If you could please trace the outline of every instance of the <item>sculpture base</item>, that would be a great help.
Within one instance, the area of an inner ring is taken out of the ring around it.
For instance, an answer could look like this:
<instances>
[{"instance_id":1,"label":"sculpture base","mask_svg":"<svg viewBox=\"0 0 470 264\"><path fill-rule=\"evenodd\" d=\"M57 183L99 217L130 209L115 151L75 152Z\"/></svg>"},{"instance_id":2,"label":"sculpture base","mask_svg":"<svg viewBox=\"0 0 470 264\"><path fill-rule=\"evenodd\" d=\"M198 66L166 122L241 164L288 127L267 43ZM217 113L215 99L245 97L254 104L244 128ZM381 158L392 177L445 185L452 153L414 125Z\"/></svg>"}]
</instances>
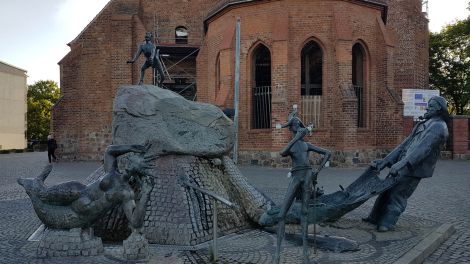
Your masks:
<instances>
[{"instance_id":1,"label":"sculpture base","mask_svg":"<svg viewBox=\"0 0 470 264\"><path fill-rule=\"evenodd\" d=\"M140 260L144 260L148 259L149 255L149 248L148 241L143 234L141 234L133 232L127 239L123 241L123 257L124 259L133 261Z\"/></svg>"},{"instance_id":2,"label":"sculpture base","mask_svg":"<svg viewBox=\"0 0 470 264\"><path fill-rule=\"evenodd\" d=\"M315 237L311 234L309 234L308 239L309 244L312 248L314 246L319 250L335 252L335 253L350 252L359 251L359 244L354 240L349 239L344 237L336 236L322 235L318 235ZM292 238L292 240L296 240L296 246L302 246L301 233L296 235L290 235L287 239Z\"/></svg>"},{"instance_id":3,"label":"sculpture base","mask_svg":"<svg viewBox=\"0 0 470 264\"><path fill-rule=\"evenodd\" d=\"M82 228L66 229L52 229L46 228L37 248L37 257L55 257L78 256L95 256L104 252L101 238L93 236L93 228L80 229Z\"/></svg>"},{"instance_id":4,"label":"sculpture base","mask_svg":"<svg viewBox=\"0 0 470 264\"><path fill-rule=\"evenodd\" d=\"M197 245L213 239L213 215L216 210L218 215L218 225L217 230L221 236L243 230L258 220L259 216L270 208L272 203L269 199L248 183L247 179L239 171L235 164L227 157L215 160L185 155L170 155L159 157L155 162L155 170L152 176L155 183L146 206L144 225L145 236L151 244L189 246ZM96 234L106 241L122 241L130 235L130 230L125 216L121 207L110 212L96 223L94 227ZM238 208L231 208L216 202L216 209L211 198L184 185L182 178L186 181L203 189L211 191L236 204ZM92 182L101 176L101 170L89 176L88 182Z\"/></svg>"}]
</instances>

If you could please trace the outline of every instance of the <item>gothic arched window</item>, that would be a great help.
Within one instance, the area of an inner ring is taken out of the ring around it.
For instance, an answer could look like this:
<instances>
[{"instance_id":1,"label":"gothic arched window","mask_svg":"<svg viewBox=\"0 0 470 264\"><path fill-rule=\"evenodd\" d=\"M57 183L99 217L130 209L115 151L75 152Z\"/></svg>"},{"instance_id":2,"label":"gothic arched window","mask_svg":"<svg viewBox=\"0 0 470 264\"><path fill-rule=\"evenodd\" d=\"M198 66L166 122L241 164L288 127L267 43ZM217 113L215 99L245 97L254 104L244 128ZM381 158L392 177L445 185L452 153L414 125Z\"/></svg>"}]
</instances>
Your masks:
<instances>
[{"instance_id":1,"label":"gothic arched window","mask_svg":"<svg viewBox=\"0 0 470 264\"><path fill-rule=\"evenodd\" d=\"M358 101L357 108L357 127L365 127L366 125L365 119L366 115L365 109L366 104L365 99L366 98L365 93L365 54L363 46L359 43L356 43L352 49L352 84Z\"/></svg>"},{"instance_id":2,"label":"gothic arched window","mask_svg":"<svg viewBox=\"0 0 470 264\"><path fill-rule=\"evenodd\" d=\"M321 123L321 99L323 92L323 52L318 43L312 40L305 44L301 51L301 105L302 120L303 119L305 123L313 123L315 127L319 127Z\"/></svg>"},{"instance_id":3,"label":"gothic arched window","mask_svg":"<svg viewBox=\"0 0 470 264\"><path fill-rule=\"evenodd\" d=\"M269 49L260 43L254 50L252 59L253 63L253 75L252 104L252 129L260 129L271 128L271 57Z\"/></svg>"}]
</instances>

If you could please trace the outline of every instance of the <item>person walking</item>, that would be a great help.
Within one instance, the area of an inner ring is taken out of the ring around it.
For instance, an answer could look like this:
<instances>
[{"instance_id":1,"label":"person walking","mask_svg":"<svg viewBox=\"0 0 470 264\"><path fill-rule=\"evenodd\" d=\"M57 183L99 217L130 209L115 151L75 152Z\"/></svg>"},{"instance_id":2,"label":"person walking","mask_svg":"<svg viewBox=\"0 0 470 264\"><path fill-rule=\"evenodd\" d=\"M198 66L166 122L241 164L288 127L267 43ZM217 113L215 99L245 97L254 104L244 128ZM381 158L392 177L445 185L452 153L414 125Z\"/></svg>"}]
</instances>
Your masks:
<instances>
[{"instance_id":1,"label":"person walking","mask_svg":"<svg viewBox=\"0 0 470 264\"><path fill-rule=\"evenodd\" d=\"M57 162L57 159L55 155L55 151L57 148L57 143L55 139L54 139L52 135L48 135L47 140L48 159L50 164L52 161Z\"/></svg>"}]
</instances>

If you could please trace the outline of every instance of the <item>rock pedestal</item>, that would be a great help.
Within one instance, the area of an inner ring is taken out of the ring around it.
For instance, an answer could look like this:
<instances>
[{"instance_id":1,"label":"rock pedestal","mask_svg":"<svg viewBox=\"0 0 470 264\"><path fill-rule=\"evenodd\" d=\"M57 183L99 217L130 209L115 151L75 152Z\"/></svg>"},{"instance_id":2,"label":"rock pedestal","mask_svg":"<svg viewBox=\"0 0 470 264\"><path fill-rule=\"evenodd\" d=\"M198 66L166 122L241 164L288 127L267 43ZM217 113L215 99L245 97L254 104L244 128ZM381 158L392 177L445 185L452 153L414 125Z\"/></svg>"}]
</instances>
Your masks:
<instances>
[{"instance_id":1,"label":"rock pedestal","mask_svg":"<svg viewBox=\"0 0 470 264\"><path fill-rule=\"evenodd\" d=\"M158 158L155 162L156 167L153 174L155 185L150 193L146 208L144 227L145 236L150 243L166 245L176 245L193 246L211 240L213 229L213 202L209 197L185 186L181 180L184 179L190 183L199 187L213 192L238 205L238 208L231 208L216 202L218 217L218 232L222 235L241 230L248 227L257 222L262 213L272 207L272 202L247 182L246 178L238 170L229 157L223 157L218 162L211 159L201 158L185 155L171 155ZM121 241L131 234L121 208L116 208L94 226L96 234L106 240ZM88 178L88 182L100 177L99 171Z\"/></svg>"},{"instance_id":2,"label":"rock pedestal","mask_svg":"<svg viewBox=\"0 0 470 264\"><path fill-rule=\"evenodd\" d=\"M143 234L141 234L133 232L127 239L123 241L123 255L124 259L132 261L148 259L149 255L148 241L147 240Z\"/></svg>"},{"instance_id":3,"label":"rock pedestal","mask_svg":"<svg viewBox=\"0 0 470 264\"><path fill-rule=\"evenodd\" d=\"M185 186L182 179L193 185L212 192L238 205L238 208L231 208L216 202L218 216L218 231L221 235L243 229L257 223L262 213L271 208L272 201L250 185L230 159L226 155L232 148L234 140L233 122L226 117L220 109L212 105L188 101L176 93L153 86L121 86L117 93L113 110L113 144L137 144L149 146L144 155L157 158L152 165L156 167L150 174L154 183L146 207L144 226L145 236L149 242L159 244L192 246L212 239L214 206L210 197ZM128 224L121 208L114 208L94 226L97 235L106 240L121 241L130 235ZM92 183L104 174L104 170L98 170L86 180Z\"/></svg>"},{"instance_id":4,"label":"rock pedestal","mask_svg":"<svg viewBox=\"0 0 470 264\"><path fill-rule=\"evenodd\" d=\"M69 229L48 229L46 228L37 248L37 257L55 257L78 256L94 256L103 253L103 245L100 237L94 237L92 228L83 229L79 228Z\"/></svg>"}]
</instances>

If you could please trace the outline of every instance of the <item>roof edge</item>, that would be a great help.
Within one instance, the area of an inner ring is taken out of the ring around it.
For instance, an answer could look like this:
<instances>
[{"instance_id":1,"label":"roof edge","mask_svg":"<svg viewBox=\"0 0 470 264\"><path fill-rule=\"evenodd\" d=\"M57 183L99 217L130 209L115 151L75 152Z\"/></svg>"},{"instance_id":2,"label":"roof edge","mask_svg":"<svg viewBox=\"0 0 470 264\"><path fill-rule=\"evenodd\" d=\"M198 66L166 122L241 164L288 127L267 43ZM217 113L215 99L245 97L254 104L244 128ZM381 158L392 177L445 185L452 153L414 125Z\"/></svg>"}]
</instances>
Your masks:
<instances>
[{"instance_id":1,"label":"roof edge","mask_svg":"<svg viewBox=\"0 0 470 264\"><path fill-rule=\"evenodd\" d=\"M208 12L208 14L204 19L204 24L206 24L206 22L221 12L229 7L234 6L240 4L253 2L258 1L262 1L260 0L227 0L229 1L225 1L213 8L212 10Z\"/></svg>"},{"instance_id":2,"label":"roof edge","mask_svg":"<svg viewBox=\"0 0 470 264\"><path fill-rule=\"evenodd\" d=\"M208 15L205 17L203 22L205 31L207 31L208 21L211 19L224 11L229 8L237 5L256 2L262 1L264 0L227 0L218 5L208 12ZM369 5L373 5L381 7L384 9L382 16L385 23L387 21L386 20L388 5L384 2L381 0L348 0L346 1L355 2L362 2Z\"/></svg>"},{"instance_id":3,"label":"roof edge","mask_svg":"<svg viewBox=\"0 0 470 264\"><path fill-rule=\"evenodd\" d=\"M16 66L12 65L0 60L0 63L12 68L16 69L17 70L24 71L22 72L27 73L27 70L25 70Z\"/></svg>"},{"instance_id":4,"label":"roof edge","mask_svg":"<svg viewBox=\"0 0 470 264\"><path fill-rule=\"evenodd\" d=\"M83 34L96 20L104 11L106 9L111 5L111 3L115 1L116 0L110 0L100 11L85 27L74 39L67 44L69 46L73 45Z\"/></svg>"}]
</instances>

